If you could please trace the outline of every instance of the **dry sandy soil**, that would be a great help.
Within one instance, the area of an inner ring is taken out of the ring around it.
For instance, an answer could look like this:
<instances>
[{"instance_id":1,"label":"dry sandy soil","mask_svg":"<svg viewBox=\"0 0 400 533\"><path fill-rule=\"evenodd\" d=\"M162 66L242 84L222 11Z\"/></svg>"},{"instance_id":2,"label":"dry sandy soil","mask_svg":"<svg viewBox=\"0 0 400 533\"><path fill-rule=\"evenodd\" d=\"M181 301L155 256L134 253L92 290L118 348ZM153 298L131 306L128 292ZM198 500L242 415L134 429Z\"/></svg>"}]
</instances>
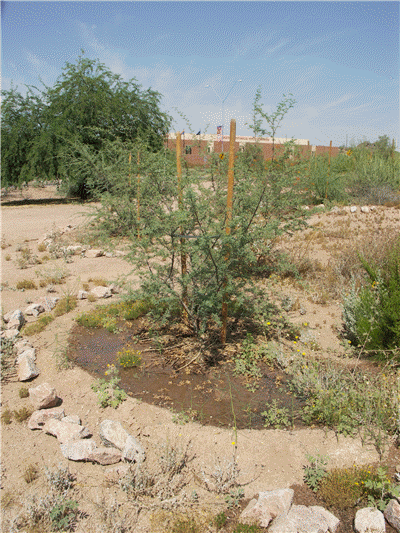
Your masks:
<instances>
[{"instance_id":1,"label":"dry sandy soil","mask_svg":"<svg viewBox=\"0 0 400 533\"><path fill-rule=\"evenodd\" d=\"M223 497L208 492L199 484L197 475L202 470L212 472L217 460L231 460L235 451L246 500L262 491L302 484L306 453L321 453L330 457L329 467L367 464L378 461L378 455L374 447L362 446L359 439L336 437L334 432L320 429L282 430L239 430L236 438L232 430L205 426L192 422L181 425L174 423L170 411L129 398L116 409L99 407L96 394L89 388L94 379L79 367L58 371L54 355L66 346L68 335L77 314L96 305L83 299L74 311L55 320L40 334L29 338L37 350L37 363L41 375L27 385L32 387L47 382L55 388L67 415L78 414L98 442L98 426L103 419L118 420L145 447L148 465L156 464L161 444L167 440L183 448L190 443L190 455L194 457L190 464L191 477L185 490L188 496L188 508L209 508L214 515L226 507ZM61 259L51 260L22 269L18 268L19 247L27 245L40 258L46 254L37 251L38 242L47 233L71 224L76 228L64 237L72 243L85 223L85 216L94 205L64 204L44 205L27 204L19 206L2 205L2 241L2 313L18 308L24 309L29 301L45 294L45 289L19 291L14 288L18 280L38 278L36 272L45 269L68 269L67 283L56 290L61 297L66 290L77 292L89 278L100 277L110 282L129 274L131 266L122 258L106 257L91 259L74 256L72 262L67 264ZM100 513L96 503L105 509L108 502L124 503L124 513L131 509L126 496L117 486L105 483L105 472L111 468L89 463L69 462L62 456L57 439L40 431L30 431L25 424L14 421L9 425L2 425L1 495L12 496L10 505L5 510L5 516L11 516L31 493L46 493L45 468L67 467L77 478L73 496L87 515L78 521L77 532L114 531L100 525ZM391 228L399 228L400 209L379 207L369 214L343 212L339 214L324 213L313 215L309 222L312 227L294 240L292 250L311 260L319 259L321 265L326 265L336 247L350 246L365 226L377 238ZM299 306L287 314L292 322L300 324L306 322L321 347L320 355L343 360L344 351L337 333L341 320L340 301L330 298L327 303L317 282L314 291L304 291L292 284L271 282L269 290L299 298ZM20 382L14 376L2 386L1 408L14 410L29 405L29 399L19 399ZM166 531L167 514L158 518L159 528L151 520L152 512L143 509L133 531ZM37 465L40 477L28 485L22 476L29 465ZM44 190L29 191L29 198L44 197ZM318 238L322 235L331 235L330 245L326 247ZM193 489L199 495L198 503L190 500ZM45 191L50 197L53 191Z\"/></svg>"}]
</instances>

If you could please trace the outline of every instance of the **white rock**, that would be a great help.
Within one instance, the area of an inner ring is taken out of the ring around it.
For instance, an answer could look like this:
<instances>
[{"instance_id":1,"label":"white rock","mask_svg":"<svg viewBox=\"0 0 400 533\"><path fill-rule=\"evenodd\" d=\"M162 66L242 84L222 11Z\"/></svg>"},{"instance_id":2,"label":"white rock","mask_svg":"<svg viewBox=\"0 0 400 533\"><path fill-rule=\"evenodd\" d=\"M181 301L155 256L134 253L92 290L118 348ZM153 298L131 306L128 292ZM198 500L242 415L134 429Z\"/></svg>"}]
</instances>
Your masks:
<instances>
[{"instance_id":1,"label":"white rock","mask_svg":"<svg viewBox=\"0 0 400 533\"><path fill-rule=\"evenodd\" d=\"M80 245L71 245L66 248L67 252L69 252L74 255L78 255L85 251L85 249Z\"/></svg>"},{"instance_id":2,"label":"white rock","mask_svg":"<svg viewBox=\"0 0 400 533\"><path fill-rule=\"evenodd\" d=\"M27 346L18 356L17 359L17 363L19 363L21 358L26 357L30 358L31 360L36 361L36 349L32 347L28 348Z\"/></svg>"},{"instance_id":3,"label":"white rock","mask_svg":"<svg viewBox=\"0 0 400 533\"><path fill-rule=\"evenodd\" d=\"M350 212L353 213L357 212L357 206L351 206L350 208Z\"/></svg>"},{"instance_id":4,"label":"white rock","mask_svg":"<svg viewBox=\"0 0 400 533\"><path fill-rule=\"evenodd\" d=\"M59 445L63 456L67 458L74 461L90 461L89 457L95 450L97 446L93 439L89 439L85 440L78 440Z\"/></svg>"},{"instance_id":5,"label":"white rock","mask_svg":"<svg viewBox=\"0 0 400 533\"><path fill-rule=\"evenodd\" d=\"M96 287L95 287L90 291L95 297L100 298L108 298L112 296L112 294L111 290L107 287L102 286L98 286Z\"/></svg>"},{"instance_id":6,"label":"white rock","mask_svg":"<svg viewBox=\"0 0 400 533\"><path fill-rule=\"evenodd\" d=\"M251 500L246 508L240 515L240 522L247 524L257 523L261 527L267 527L271 521L282 514L286 515L291 507L294 495L294 491L291 489L279 489L275 490L269 491L259 493L258 500L254 499Z\"/></svg>"},{"instance_id":7,"label":"white rock","mask_svg":"<svg viewBox=\"0 0 400 533\"><path fill-rule=\"evenodd\" d=\"M122 458L127 461L139 463L143 462L145 459L145 454L144 450L137 440L133 436L129 435L125 443L125 445L122 451Z\"/></svg>"},{"instance_id":8,"label":"white rock","mask_svg":"<svg viewBox=\"0 0 400 533\"><path fill-rule=\"evenodd\" d=\"M321 506L310 506L309 508L313 511L319 513L324 516L324 517L328 524L330 533L335 533L339 526L340 522L340 520L330 512Z\"/></svg>"},{"instance_id":9,"label":"white rock","mask_svg":"<svg viewBox=\"0 0 400 533\"><path fill-rule=\"evenodd\" d=\"M34 303L30 305L25 309L24 313L29 316L37 316L42 313L45 312L45 308L39 303Z\"/></svg>"},{"instance_id":10,"label":"white rock","mask_svg":"<svg viewBox=\"0 0 400 533\"><path fill-rule=\"evenodd\" d=\"M293 505L287 514L280 515L273 523L268 531L271 533L300 533L304 532L311 533L329 533L329 525L323 514L318 511L314 510L303 505Z\"/></svg>"},{"instance_id":11,"label":"white rock","mask_svg":"<svg viewBox=\"0 0 400 533\"><path fill-rule=\"evenodd\" d=\"M77 299L81 300L83 299L87 299L88 297L88 292L84 290L79 290L77 295Z\"/></svg>"},{"instance_id":12,"label":"white rock","mask_svg":"<svg viewBox=\"0 0 400 533\"><path fill-rule=\"evenodd\" d=\"M65 416L64 408L60 407L55 407L57 408L53 408L42 410L34 411L31 416L28 422L28 428L32 430L38 429L42 429L43 426L48 419L53 418L60 420Z\"/></svg>"},{"instance_id":13,"label":"white rock","mask_svg":"<svg viewBox=\"0 0 400 533\"><path fill-rule=\"evenodd\" d=\"M368 507L357 511L355 518L354 526L356 533L385 533L385 521L383 513L377 509L372 507Z\"/></svg>"},{"instance_id":14,"label":"white rock","mask_svg":"<svg viewBox=\"0 0 400 533\"><path fill-rule=\"evenodd\" d=\"M27 381L34 378L38 376L40 372L39 371L35 363L34 359L26 355L20 355L18 361L18 380L22 382Z\"/></svg>"},{"instance_id":15,"label":"white rock","mask_svg":"<svg viewBox=\"0 0 400 533\"><path fill-rule=\"evenodd\" d=\"M4 322L7 323L11 321L12 320L17 320L20 322L21 328L24 323L25 323L25 319L24 318L21 310L17 309L16 310L6 313L3 317Z\"/></svg>"},{"instance_id":16,"label":"white rock","mask_svg":"<svg viewBox=\"0 0 400 533\"><path fill-rule=\"evenodd\" d=\"M360 209L362 213L366 213L366 214L370 212L370 208L367 206L362 206Z\"/></svg>"},{"instance_id":17,"label":"white rock","mask_svg":"<svg viewBox=\"0 0 400 533\"><path fill-rule=\"evenodd\" d=\"M27 339L20 339L14 343L14 349L18 355L28 348L32 348L32 346Z\"/></svg>"},{"instance_id":18,"label":"white rock","mask_svg":"<svg viewBox=\"0 0 400 533\"><path fill-rule=\"evenodd\" d=\"M95 258L103 256L104 253L103 250L97 249L92 249L90 250L86 250L85 255L86 258Z\"/></svg>"},{"instance_id":19,"label":"white rock","mask_svg":"<svg viewBox=\"0 0 400 533\"><path fill-rule=\"evenodd\" d=\"M1 332L1 338L8 339L6 340L11 340L15 338L19 335L19 330L15 328L13 329L8 329Z\"/></svg>"},{"instance_id":20,"label":"white rock","mask_svg":"<svg viewBox=\"0 0 400 533\"><path fill-rule=\"evenodd\" d=\"M34 408L36 410L52 407L56 405L59 399L58 399L55 388L51 387L48 383L44 383L36 387L29 389L29 397Z\"/></svg>"},{"instance_id":21,"label":"white rock","mask_svg":"<svg viewBox=\"0 0 400 533\"><path fill-rule=\"evenodd\" d=\"M109 420L105 420L100 424L99 431L100 438L105 446L112 446L122 451L122 456L125 460L137 462L143 462L145 459L145 451L137 440L125 430L119 422Z\"/></svg>"},{"instance_id":22,"label":"white rock","mask_svg":"<svg viewBox=\"0 0 400 533\"><path fill-rule=\"evenodd\" d=\"M59 297L55 296L46 296L40 299L40 304L44 307L45 311L49 312L53 310L59 300Z\"/></svg>"},{"instance_id":23,"label":"white rock","mask_svg":"<svg viewBox=\"0 0 400 533\"><path fill-rule=\"evenodd\" d=\"M64 417L60 420L63 422L67 422L79 425L81 425L81 420L78 415L69 415Z\"/></svg>"},{"instance_id":24,"label":"white rock","mask_svg":"<svg viewBox=\"0 0 400 533\"><path fill-rule=\"evenodd\" d=\"M45 433L50 434L57 437L58 441L62 444L69 442L69 441L83 439L87 437L91 436L90 431L85 427L75 423L65 422L58 420L54 418L49 418L45 423L42 429Z\"/></svg>"}]
</instances>

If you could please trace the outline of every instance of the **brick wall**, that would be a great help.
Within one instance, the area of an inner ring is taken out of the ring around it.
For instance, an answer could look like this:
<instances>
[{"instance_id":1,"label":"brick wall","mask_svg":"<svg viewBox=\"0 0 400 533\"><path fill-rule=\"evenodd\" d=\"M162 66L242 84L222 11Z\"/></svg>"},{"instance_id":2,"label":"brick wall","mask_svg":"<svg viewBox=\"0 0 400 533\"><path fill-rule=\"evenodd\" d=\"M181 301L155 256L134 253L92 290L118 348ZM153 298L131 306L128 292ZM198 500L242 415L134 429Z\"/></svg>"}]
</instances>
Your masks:
<instances>
[{"instance_id":1,"label":"brick wall","mask_svg":"<svg viewBox=\"0 0 400 533\"><path fill-rule=\"evenodd\" d=\"M211 152L207 152L207 141L193 139L195 140L181 140L181 153L188 166L208 166L213 151L217 154L222 153L222 141L214 141L211 145ZM329 146L316 146L314 151L312 145L296 145L296 149L300 151L300 158L304 159L308 159L313 155L321 155L329 153ZM272 158L272 143L259 143L265 160ZM274 156L279 157L284 151L284 144L274 144ZM165 146L174 151L176 150L176 139L169 139L165 142ZM331 157L337 156L340 152L339 147L332 147L331 152ZM229 153L229 142L224 141L223 146L226 157ZM235 142L235 153L239 151L242 143ZM186 147L191 147L191 153L186 153Z\"/></svg>"}]
</instances>

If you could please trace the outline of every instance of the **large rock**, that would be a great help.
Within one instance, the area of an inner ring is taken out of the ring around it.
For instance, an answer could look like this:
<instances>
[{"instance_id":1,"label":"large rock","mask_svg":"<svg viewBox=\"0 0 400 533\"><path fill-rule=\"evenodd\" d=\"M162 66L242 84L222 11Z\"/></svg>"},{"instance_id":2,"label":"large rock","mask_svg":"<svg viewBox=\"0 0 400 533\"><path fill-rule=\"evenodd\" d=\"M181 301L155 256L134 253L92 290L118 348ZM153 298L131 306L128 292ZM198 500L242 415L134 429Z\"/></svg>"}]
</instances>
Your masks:
<instances>
[{"instance_id":1,"label":"large rock","mask_svg":"<svg viewBox=\"0 0 400 533\"><path fill-rule=\"evenodd\" d=\"M32 347L28 347L26 346L24 350L20 352L17 358L16 362L19 363L22 358L27 357L34 361L36 361L36 349Z\"/></svg>"},{"instance_id":2,"label":"large rock","mask_svg":"<svg viewBox=\"0 0 400 533\"><path fill-rule=\"evenodd\" d=\"M29 397L32 404L35 410L43 409L52 407L56 406L59 400L57 396L55 388L51 387L48 383L44 383L36 387L29 389Z\"/></svg>"},{"instance_id":3,"label":"large rock","mask_svg":"<svg viewBox=\"0 0 400 533\"><path fill-rule=\"evenodd\" d=\"M44 312L45 312L45 308L39 303L34 303L30 305L25 309L24 314L28 316L33 316L37 317L40 314Z\"/></svg>"},{"instance_id":4,"label":"large rock","mask_svg":"<svg viewBox=\"0 0 400 533\"><path fill-rule=\"evenodd\" d=\"M40 303L44 308L46 312L49 312L53 310L59 300L59 297L53 296L55 297L50 296L46 296L40 299Z\"/></svg>"},{"instance_id":5,"label":"large rock","mask_svg":"<svg viewBox=\"0 0 400 533\"><path fill-rule=\"evenodd\" d=\"M291 506L293 500L294 492L292 489L278 489L259 493L258 500L254 499L251 500L246 508L240 515L240 522L247 524L257 523L261 527L267 527L272 520L283 514L287 514Z\"/></svg>"},{"instance_id":6,"label":"large rock","mask_svg":"<svg viewBox=\"0 0 400 533\"><path fill-rule=\"evenodd\" d=\"M115 464L121 461L121 451L115 448L111 447L97 447L89 456L89 460L98 463L102 465L106 465Z\"/></svg>"},{"instance_id":7,"label":"large rock","mask_svg":"<svg viewBox=\"0 0 400 533\"><path fill-rule=\"evenodd\" d=\"M8 340L12 340L16 338L19 334L19 329L15 328L11 329L8 329L1 332L1 338Z\"/></svg>"},{"instance_id":8,"label":"large rock","mask_svg":"<svg viewBox=\"0 0 400 533\"><path fill-rule=\"evenodd\" d=\"M105 420L100 424L99 433L101 440L105 446L113 446L122 451L122 455L124 459L135 462L141 462L145 460L145 452L139 442L125 430L119 422L109 420Z\"/></svg>"},{"instance_id":9,"label":"large rock","mask_svg":"<svg viewBox=\"0 0 400 533\"><path fill-rule=\"evenodd\" d=\"M14 311L7 313L3 318L4 322L7 324L6 327L7 330L18 329L19 331L26 322L26 320L21 310L18 309Z\"/></svg>"},{"instance_id":10,"label":"large rock","mask_svg":"<svg viewBox=\"0 0 400 533\"><path fill-rule=\"evenodd\" d=\"M43 410L38 410L33 412L28 422L28 428L32 430L38 429L42 429L46 421L51 418L62 420L65 415L64 409L61 407L52 408Z\"/></svg>"},{"instance_id":11,"label":"large rock","mask_svg":"<svg viewBox=\"0 0 400 533\"><path fill-rule=\"evenodd\" d=\"M32 346L27 339L22 339L23 338L20 339L14 343L14 350L16 353L18 355L24 351L29 348L32 348Z\"/></svg>"},{"instance_id":12,"label":"large rock","mask_svg":"<svg viewBox=\"0 0 400 533\"><path fill-rule=\"evenodd\" d=\"M40 373L35 363L35 359L27 355L21 354L18 358L18 380L22 382L27 381L36 377L40 374Z\"/></svg>"},{"instance_id":13,"label":"large rock","mask_svg":"<svg viewBox=\"0 0 400 533\"><path fill-rule=\"evenodd\" d=\"M108 298L112 296L112 292L111 291L108 287L100 286L96 286L89 292L97 298Z\"/></svg>"},{"instance_id":14,"label":"large rock","mask_svg":"<svg viewBox=\"0 0 400 533\"><path fill-rule=\"evenodd\" d=\"M47 433L57 437L58 441L62 444L75 440L82 439L92 436L91 435L90 431L85 427L75 423L61 421L54 418L49 418L45 423L43 427L43 431Z\"/></svg>"},{"instance_id":15,"label":"large rock","mask_svg":"<svg viewBox=\"0 0 400 533\"><path fill-rule=\"evenodd\" d=\"M97 446L93 439L89 439L85 440L78 440L59 445L63 456L67 458L74 461L90 461L89 457L92 452L94 452Z\"/></svg>"},{"instance_id":16,"label":"large rock","mask_svg":"<svg viewBox=\"0 0 400 533\"><path fill-rule=\"evenodd\" d=\"M384 512L384 516L389 524L400 533L400 506L399 502L395 499L391 499L388 504Z\"/></svg>"},{"instance_id":17,"label":"large rock","mask_svg":"<svg viewBox=\"0 0 400 533\"><path fill-rule=\"evenodd\" d=\"M97 447L95 442L92 438L87 440L83 440L71 441L60 445L61 451L65 458L75 461L85 461L96 462L103 465L115 464L121 460L121 452L115 448L105 447Z\"/></svg>"},{"instance_id":18,"label":"large rock","mask_svg":"<svg viewBox=\"0 0 400 533\"><path fill-rule=\"evenodd\" d=\"M337 525L335 530L331 530L325 515L328 511L324 510L326 512L322 514L317 506L311 508L301 505L293 505L287 514L280 515L272 524L268 531L271 533L326 533L336 531ZM332 514L333 519L337 520Z\"/></svg>"},{"instance_id":19,"label":"large rock","mask_svg":"<svg viewBox=\"0 0 400 533\"><path fill-rule=\"evenodd\" d=\"M372 507L368 507L357 511L355 518L354 524L354 528L357 533L385 533L385 519L383 513L377 509Z\"/></svg>"}]
</instances>

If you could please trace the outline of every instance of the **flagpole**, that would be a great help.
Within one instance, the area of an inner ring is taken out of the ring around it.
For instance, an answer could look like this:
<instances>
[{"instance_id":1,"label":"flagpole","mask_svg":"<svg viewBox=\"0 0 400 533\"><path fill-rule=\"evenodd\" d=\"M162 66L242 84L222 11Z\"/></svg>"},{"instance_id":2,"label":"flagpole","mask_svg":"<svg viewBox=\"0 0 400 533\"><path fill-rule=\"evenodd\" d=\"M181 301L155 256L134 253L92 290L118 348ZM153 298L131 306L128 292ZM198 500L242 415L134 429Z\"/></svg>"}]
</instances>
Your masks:
<instances>
[{"instance_id":1,"label":"flagpole","mask_svg":"<svg viewBox=\"0 0 400 533\"><path fill-rule=\"evenodd\" d=\"M233 85L224 99L221 98L212 86L206 84L206 88L212 88L215 93L222 103L223 118L222 133L222 152L224 151L223 148L224 125L225 113L225 102L229 95L232 91L235 86L237 82L242 82L242 79L240 79L235 81Z\"/></svg>"}]
</instances>

